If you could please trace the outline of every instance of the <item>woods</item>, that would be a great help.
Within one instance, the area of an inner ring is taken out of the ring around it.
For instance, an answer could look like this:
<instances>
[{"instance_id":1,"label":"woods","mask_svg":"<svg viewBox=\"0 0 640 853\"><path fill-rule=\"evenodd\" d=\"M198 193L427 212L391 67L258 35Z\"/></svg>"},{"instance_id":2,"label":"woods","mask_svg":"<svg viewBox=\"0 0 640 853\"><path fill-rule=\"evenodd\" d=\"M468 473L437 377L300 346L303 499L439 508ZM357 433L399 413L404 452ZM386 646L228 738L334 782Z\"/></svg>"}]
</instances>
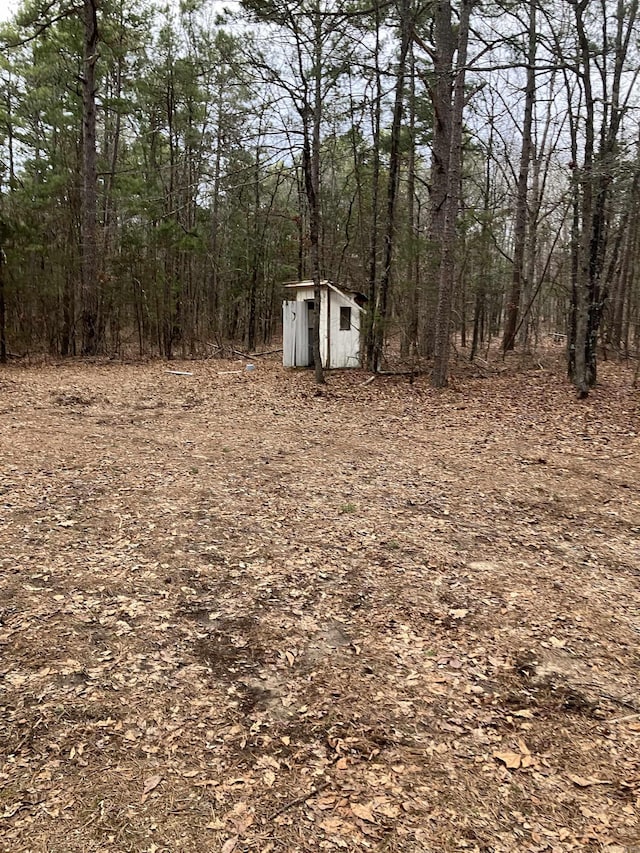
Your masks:
<instances>
[{"instance_id":1,"label":"woods","mask_svg":"<svg viewBox=\"0 0 640 853\"><path fill-rule=\"evenodd\" d=\"M0 848L21 853L297 853L383 851L400 853L622 853L640 850L640 539L640 216L640 47L637 0L228 0L17 0L17 13L0 24L0 657Z\"/></svg>"},{"instance_id":2,"label":"woods","mask_svg":"<svg viewBox=\"0 0 640 853\"><path fill-rule=\"evenodd\" d=\"M45 3L27 0L1 29L0 90L0 357L47 352L57 355L160 355L167 358L211 355L233 341L252 350L281 334L282 283L297 279L332 280L369 297L364 346L366 364L377 372L399 355L432 370L433 385L447 385L452 346L462 358L476 359L490 348L533 349L547 334L567 335L567 372L581 397L596 383L598 352L636 357L640 335L637 216L640 167L636 80L640 64L636 39L638 2L499 2L332 2L328 0L247 0L228 11L220 4L188 0L170 8L120 0Z\"/></svg>"}]
</instances>

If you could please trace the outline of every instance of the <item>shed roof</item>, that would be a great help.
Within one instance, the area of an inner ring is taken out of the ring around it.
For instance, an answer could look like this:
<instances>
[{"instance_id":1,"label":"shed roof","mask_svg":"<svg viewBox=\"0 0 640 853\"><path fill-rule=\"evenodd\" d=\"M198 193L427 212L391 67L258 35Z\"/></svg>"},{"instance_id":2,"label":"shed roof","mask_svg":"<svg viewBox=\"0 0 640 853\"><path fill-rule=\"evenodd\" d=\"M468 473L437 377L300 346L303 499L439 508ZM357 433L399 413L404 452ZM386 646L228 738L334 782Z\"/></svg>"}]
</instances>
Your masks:
<instances>
[{"instance_id":1,"label":"shed roof","mask_svg":"<svg viewBox=\"0 0 640 853\"><path fill-rule=\"evenodd\" d=\"M304 280L302 281L285 283L285 288L303 288L314 287L314 280ZM320 281L321 287L326 287L331 283L325 279Z\"/></svg>"},{"instance_id":2,"label":"shed roof","mask_svg":"<svg viewBox=\"0 0 640 853\"><path fill-rule=\"evenodd\" d=\"M350 289L347 290L339 288L330 281L326 279L320 281L320 286L331 290L351 302L359 311L363 310L362 306L355 300L358 296L362 302L368 301L366 295L358 291ZM303 281L285 283L284 288L299 289L314 287L314 280L305 280Z\"/></svg>"}]
</instances>

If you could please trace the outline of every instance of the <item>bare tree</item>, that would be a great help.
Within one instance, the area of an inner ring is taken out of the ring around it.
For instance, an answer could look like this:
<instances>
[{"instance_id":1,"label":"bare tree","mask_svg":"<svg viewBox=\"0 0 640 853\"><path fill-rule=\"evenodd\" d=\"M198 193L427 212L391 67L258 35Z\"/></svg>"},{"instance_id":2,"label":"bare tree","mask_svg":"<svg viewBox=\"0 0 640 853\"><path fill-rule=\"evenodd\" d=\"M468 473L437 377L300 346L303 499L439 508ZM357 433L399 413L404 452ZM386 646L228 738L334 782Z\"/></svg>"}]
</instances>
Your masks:
<instances>
[{"instance_id":1,"label":"bare tree","mask_svg":"<svg viewBox=\"0 0 640 853\"><path fill-rule=\"evenodd\" d=\"M507 303L507 312L502 344L504 352L513 349L516 335L525 264L526 231L528 207L528 186L529 170L532 153L532 135L533 113L536 85L535 63L537 42L536 23L537 0L529 0L529 14L527 64L524 111L522 126L522 142L516 196L516 203L514 227L514 249L511 287Z\"/></svg>"},{"instance_id":2,"label":"bare tree","mask_svg":"<svg viewBox=\"0 0 640 853\"><path fill-rule=\"evenodd\" d=\"M398 191L400 166L400 138L403 119L405 95L405 83L407 71L407 60L413 36L413 18L410 0L400 0L398 8L400 31L400 47L396 73L393 115L391 129L384 240L384 258L380 286L376 296L374 314L375 320L372 368L376 372L380 367L384 338L384 332L388 314L396 223L396 207Z\"/></svg>"},{"instance_id":3,"label":"bare tree","mask_svg":"<svg viewBox=\"0 0 640 853\"><path fill-rule=\"evenodd\" d=\"M470 19L470 15L474 0L461 0L458 26L454 29L451 18L451 5L447 2L438 3L436 26L436 55L453 58L454 46L458 50L452 90L447 98L443 89L441 96L434 99L434 108L439 115L438 124L442 123L443 132L450 133L446 150L443 140L442 152L445 157L446 194L443 201L444 213L442 227L438 285L438 301L436 315L434 363L431 383L437 388L445 387L448 383L450 349L452 300L454 283L456 229L460 195L460 182L462 159L462 138L466 72ZM443 73L452 75L452 70L443 63Z\"/></svg>"},{"instance_id":4,"label":"bare tree","mask_svg":"<svg viewBox=\"0 0 640 853\"><path fill-rule=\"evenodd\" d=\"M83 175L81 253L82 262L81 283L82 311L82 355L94 355L99 351L102 336L99 297L97 242L97 175L96 134L97 119L96 96L96 64L98 56L97 0L83 0L82 14L84 27L82 90L83 115L82 162Z\"/></svg>"},{"instance_id":5,"label":"bare tree","mask_svg":"<svg viewBox=\"0 0 640 853\"><path fill-rule=\"evenodd\" d=\"M342 41L342 27L349 13L343 13L334 7L333 3L320 0L297 0L293 4L282 0L243 0L242 6L259 21L278 26L288 36L287 51L291 56L287 73L274 64L260 59L257 64L266 79L284 92L289 99L300 120L300 129L303 183L308 213L308 235L311 271L314 285L313 339L312 344L316 383L323 384L324 376L320 346L320 299L323 274L321 258L321 226L322 214L320 177L321 133L327 98L335 88L338 77L335 64L336 54Z\"/></svg>"},{"instance_id":6,"label":"bare tree","mask_svg":"<svg viewBox=\"0 0 640 853\"><path fill-rule=\"evenodd\" d=\"M579 175L581 232L578 247L578 264L571 329L572 349L569 354L569 374L580 397L586 397L597 379L597 346L599 329L609 284L603 277L610 227L609 208L616 167L616 161L621 123L630 106L630 95L639 70L627 74L626 91L623 87L628 54L638 14L638 0L627 4L618 0L613 18L616 34L612 40L607 33L608 20L606 10L601 22L602 28L599 55L594 57L593 35L587 20L588 0L581 0L574 5L574 11L579 51L579 74L584 96L584 138L583 161ZM594 89L593 68L598 68L600 92Z\"/></svg>"}]
</instances>

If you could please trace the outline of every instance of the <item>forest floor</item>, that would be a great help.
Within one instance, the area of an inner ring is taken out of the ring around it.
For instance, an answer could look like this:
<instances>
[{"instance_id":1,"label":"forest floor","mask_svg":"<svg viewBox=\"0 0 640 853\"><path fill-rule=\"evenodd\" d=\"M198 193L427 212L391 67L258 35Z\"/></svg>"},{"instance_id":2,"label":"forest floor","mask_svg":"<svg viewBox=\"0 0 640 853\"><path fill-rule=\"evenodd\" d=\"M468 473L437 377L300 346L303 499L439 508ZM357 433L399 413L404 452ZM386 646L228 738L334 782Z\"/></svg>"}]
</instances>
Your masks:
<instances>
[{"instance_id":1,"label":"forest floor","mask_svg":"<svg viewBox=\"0 0 640 853\"><path fill-rule=\"evenodd\" d=\"M506 851L640 851L640 397L625 367L604 363L598 389L579 402L552 358L523 368L515 361L481 374L467 368L442 393L431 390L426 377L378 377L372 382L360 371L332 373L320 395L309 372L284 371L275 361L260 359L251 373L238 361L126 364L63 363L2 368L0 379L0 850L7 853L274 851Z\"/></svg>"}]
</instances>

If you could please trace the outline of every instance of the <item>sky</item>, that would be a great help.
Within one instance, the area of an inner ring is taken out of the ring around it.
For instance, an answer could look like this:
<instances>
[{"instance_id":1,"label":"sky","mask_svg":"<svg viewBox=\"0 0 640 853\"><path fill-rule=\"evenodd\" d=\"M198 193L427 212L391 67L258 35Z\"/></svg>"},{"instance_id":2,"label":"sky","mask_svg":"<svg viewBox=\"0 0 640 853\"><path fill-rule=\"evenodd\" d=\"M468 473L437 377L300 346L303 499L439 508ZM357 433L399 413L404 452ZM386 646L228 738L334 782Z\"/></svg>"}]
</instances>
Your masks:
<instances>
[{"instance_id":1,"label":"sky","mask_svg":"<svg viewBox=\"0 0 640 853\"><path fill-rule=\"evenodd\" d=\"M5 21L16 11L18 4L18 0L0 0L0 21Z\"/></svg>"},{"instance_id":2,"label":"sky","mask_svg":"<svg viewBox=\"0 0 640 853\"><path fill-rule=\"evenodd\" d=\"M0 22L8 20L11 16L17 10L20 0L0 0ZM237 5L231 0L231 2L220 3L217 5L232 7Z\"/></svg>"}]
</instances>

